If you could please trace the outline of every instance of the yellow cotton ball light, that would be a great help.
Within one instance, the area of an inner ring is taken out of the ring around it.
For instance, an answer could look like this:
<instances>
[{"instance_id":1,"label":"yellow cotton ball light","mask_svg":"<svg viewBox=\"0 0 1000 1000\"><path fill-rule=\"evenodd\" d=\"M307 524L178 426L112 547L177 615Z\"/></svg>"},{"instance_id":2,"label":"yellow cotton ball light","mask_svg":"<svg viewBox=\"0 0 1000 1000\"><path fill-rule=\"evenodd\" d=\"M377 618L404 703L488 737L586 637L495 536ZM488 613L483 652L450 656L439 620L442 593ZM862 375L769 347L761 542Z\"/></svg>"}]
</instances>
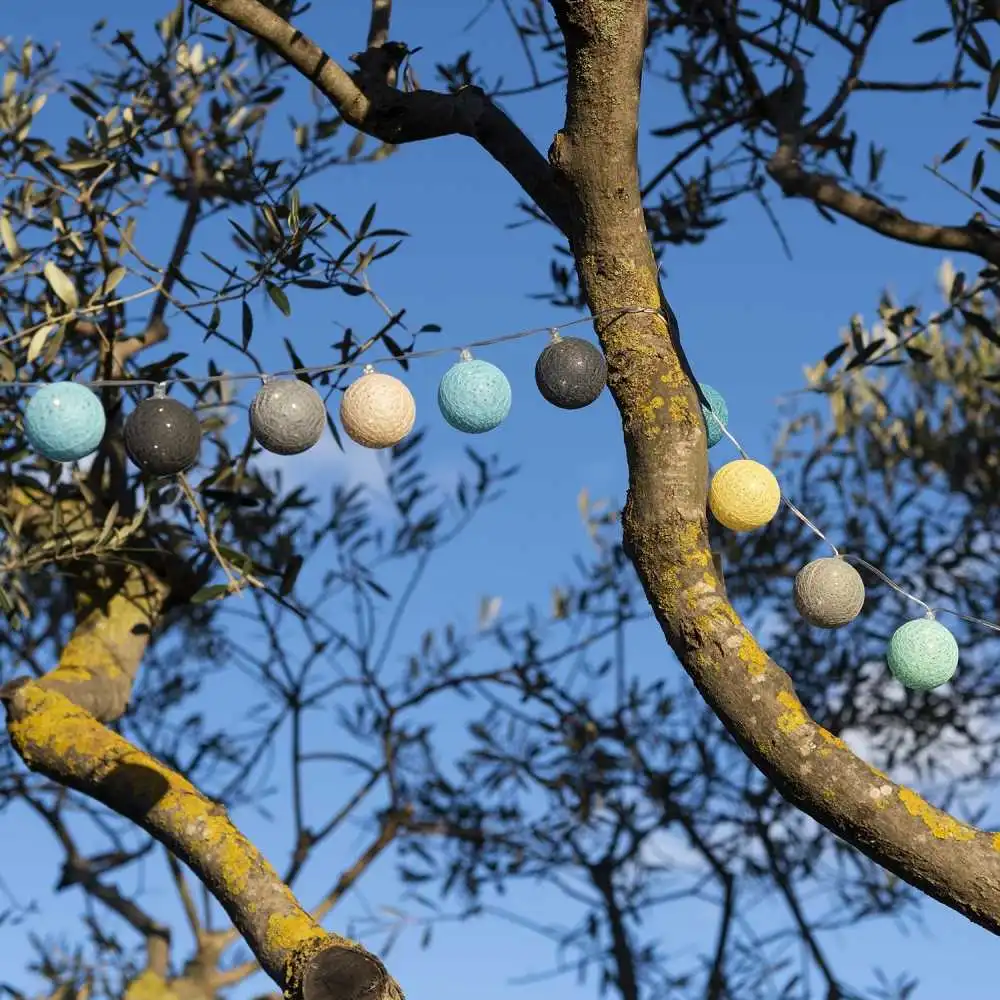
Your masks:
<instances>
[{"instance_id":1,"label":"yellow cotton ball light","mask_svg":"<svg viewBox=\"0 0 1000 1000\"><path fill-rule=\"evenodd\" d=\"M742 532L752 531L768 523L776 514L780 504L781 494L779 485L773 473L763 465L753 460L742 459L729 462L717 471L712 479L709 498L709 505L713 515L723 525L733 531Z\"/></svg>"},{"instance_id":2,"label":"yellow cotton ball light","mask_svg":"<svg viewBox=\"0 0 1000 1000\"><path fill-rule=\"evenodd\" d=\"M395 446L413 430L416 414L415 401L410 391L402 381L390 375L377 372L368 365L360 378L350 385L341 400L340 419L345 432L354 442L366 448L379 449Z\"/></svg>"}]
</instances>

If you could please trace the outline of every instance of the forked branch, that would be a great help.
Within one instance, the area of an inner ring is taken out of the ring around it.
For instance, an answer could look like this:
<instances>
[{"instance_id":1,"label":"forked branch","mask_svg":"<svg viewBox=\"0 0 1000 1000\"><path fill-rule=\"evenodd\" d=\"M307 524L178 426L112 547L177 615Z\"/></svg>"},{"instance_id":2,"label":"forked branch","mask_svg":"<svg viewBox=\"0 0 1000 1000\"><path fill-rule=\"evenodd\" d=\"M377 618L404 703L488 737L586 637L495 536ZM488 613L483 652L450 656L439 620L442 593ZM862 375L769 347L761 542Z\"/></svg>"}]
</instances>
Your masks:
<instances>
[{"instance_id":1,"label":"forked branch","mask_svg":"<svg viewBox=\"0 0 1000 1000\"><path fill-rule=\"evenodd\" d=\"M339 112L344 121L361 132L388 143L401 144L450 135L463 135L475 139L515 180L559 230L568 232L570 212L565 194L556 184L549 164L520 129L478 87L466 87L454 94L422 90L406 92L397 89L382 75L366 72L350 74L313 40L257 0L193 0L199 6L270 45L291 66L312 82Z\"/></svg>"}]
</instances>

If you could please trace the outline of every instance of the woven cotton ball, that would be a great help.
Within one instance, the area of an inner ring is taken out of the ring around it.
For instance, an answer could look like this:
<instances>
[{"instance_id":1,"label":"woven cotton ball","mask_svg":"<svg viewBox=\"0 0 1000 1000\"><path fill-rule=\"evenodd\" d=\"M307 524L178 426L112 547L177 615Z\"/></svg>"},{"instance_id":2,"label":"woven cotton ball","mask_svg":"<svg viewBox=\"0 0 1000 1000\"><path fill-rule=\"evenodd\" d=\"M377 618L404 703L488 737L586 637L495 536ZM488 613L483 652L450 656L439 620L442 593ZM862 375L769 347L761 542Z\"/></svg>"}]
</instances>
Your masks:
<instances>
[{"instance_id":1,"label":"woven cotton ball","mask_svg":"<svg viewBox=\"0 0 1000 1000\"><path fill-rule=\"evenodd\" d=\"M252 434L257 442L267 451L281 455L299 454L313 447L321 438L326 422L326 410L322 398L312 386L298 379L267 381L257 392L250 406L249 417Z\"/></svg>"},{"instance_id":2,"label":"woven cotton ball","mask_svg":"<svg viewBox=\"0 0 1000 1000\"><path fill-rule=\"evenodd\" d=\"M606 386L607 368L603 353L589 341L579 338L558 339L545 348L537 360L535 368L535 380L540 393L550 403L562 409L577 409L587 406L596 400Z\"/></svg>"},{"instance_id":3,"label":"woven cotton ball","mask_svg":"<svg viewBox=\"0 0 1000 1000\"><path fill-rule=\"evenodd\" d=\"M496 428L509 414L512 396L510 383L500 369L488 362L480 360L462 360L453 365L444 375L439 386L438 397L439 407L444 418L451 426L466 433L484 433Z\"/></svg>"},{"instance_id":4,"label":"woven cotton ball","mask_svg":"<svg viewBox=\"0 0 1000 1000\"><path fill-rule=\"evenodd\" d=\"M907 622L898 628L890 639L887 655L888 666L894 677L911 690L928 691L948 682L956 672L959 658L959 648L956 640L950 631L934 619L925 617Z\"/></svg>"},{"instance_id":5,"label":"woven cotton ball","mask_svg":"<svg viewBox=\"0 0 1000 1000\"><path fill-rule=\"evenodd\" d=\"M130 458L142 470L153 475L164 476L183 472L197 463L200 454L201 430L199 421L193 410L177 401L166 397L153 397L141 401L125 422L124 433L125 446Z\"/></svg>"},{"instance_id":6,"label":"woven cotton ball","mask_svg":"<svg viewBox=\"0 0 1000 1000\"><path fill-rule=\"evenodd\" d=\"M729 462L717 471L712 480L709 498L710 509L717 520L730 530L742 532L754 530L768 523L775 515L780 504L781 495L778 483L771 471L757 461L741 459Z\"/></svg>"},{"instance_id":7,"label":"woven cotton ball","mask_svg":"<svg viewBox=\"0 0 1000 1000\"><path fill-rule=\"evenodd\" d=\"M372 371L365 373L348 387L341 400L340 419L346 434L358 444L368 448L380 449L394 446L409 434L415 423L416 410L414 398L405 384L391 375Z\"/></svg>"},{"instance_id":8,"label":"woven cotton ball","mask_svg":"<svg viewBox=\"0 0 1000 1000\"><path fill-rule=\"evenodd\" d=\"M106 424L104 409L98 397L86 386L72 382L59 382L43 386L32 396L25 410L24 427L26 437L31 448L40 455L57 462L72 462L88 456L98 448L103 437Z\"/></svg>"},{"instance_id":9,"label":"woven cotton ball","mask_svg":"<svg viewBox=\"0 0 1000 1000\"><path fill-rule=\"evenodd\" d=\"M794 601L799 614L811 624L819 628L832 629L848 624L858 616L864 604L865 590L862 578L855 568L842 558L830 557L813 560L802 568L796 576L794 586Z\"/></svg>"},{"instance_id":10,"label":"woven cotton ball","mask_svg":"<svg viewBox=\"0 0 1000 1000\"><path fill-rule=\"evenodd\" d=\"M723 428L727 427L729 414L727 405L721 394L714 388L701 382L699 385L703 395L710 405L710 408L702 403L702 409L707 431L707 445L710 449L720 442L724 436Z\"/></svg>"}]
</instances>

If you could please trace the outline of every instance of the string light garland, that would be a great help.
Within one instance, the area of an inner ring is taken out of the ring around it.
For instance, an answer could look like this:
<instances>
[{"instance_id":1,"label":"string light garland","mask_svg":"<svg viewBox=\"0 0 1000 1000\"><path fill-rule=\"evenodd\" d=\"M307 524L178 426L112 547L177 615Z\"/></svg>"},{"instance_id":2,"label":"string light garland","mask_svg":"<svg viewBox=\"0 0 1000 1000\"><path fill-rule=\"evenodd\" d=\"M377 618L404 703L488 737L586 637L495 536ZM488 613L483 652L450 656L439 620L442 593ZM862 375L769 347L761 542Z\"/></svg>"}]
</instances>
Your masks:
<instances>
[{"instance_id":1,"label":"string light garland","mask_svg":"<svg viewBox=\"0 0 1000 1000\"><path fill-rule=\"evenodd\" d=\"M894 632L886 651L886 661L892 676L908 689L920 692L930 691L948 682L956 673L960 657L957 641L952 633L935 618L939 614L946 614L1000 633L1000 625L947 608L934 608L901 587L878 568L860 556L841 552L809 518L781 492L779 501L814 534L832 550L834 559L863 566L900 595L924 608L925 617L905 623ZM824 613L833 618L834 612L819 610L824 606L837 605L844 595L821 594L818 586L810 586L820 573L809 568L822 560L817 560L802 569L810 571L796 587L796 608L807 621ZM724 433L745 461L753 461L738 441L726 427ZM843 587L846 578L842 572L838 576L838 586ZM850 606L845 602L841 604L843 618ZM832 627L850 623L852 618Z\"/></svg>"},{"instance_id":2,"label":"string light garland","mask_svg":"<svg viewBox=\"0 0 1000 1000\"><path fill-rule=\"evenodd\" d=\"M313 376L363 366L363 374L346 389L341 401L340 416L346 435L365 448L396 446L413 430L417 410L411 392L401 380L376 370L369 360L296 368L273 373L253 372L156 380L136 378L103 379L87 382L0 381L0 388L37 388L24 411L24 432L33 451L55 462L74 462L97 450L105 432L105 410L92 389L154 387L153 395L138 402L124 424L124 444L129 457L143 471L154 476L175 476L194 466L200 457L201 427L195 411L166 395L167 386L257 380L262 383L250 406L251 431L258 445L278 455L296 455L319 442L327 419L325 404L313 387L296 376ZM719 467L712 479L707 503L720 524L738 533L755 530L770 522L782 504L832 550L832 556L810 561L795 577L794 604L804 620L816 627L835 630L856 620L865 603L865 585L854 565L864 567L906 599L923 607L925 615L899 626L889 641L886 658L891 675L912 691L929 691L951 681L959 664L959 648L954 636L935 616L944 613L1000 632L1000 625L946 608L934 608L906 591L861 556L842 552L784 495L772 471L750 457L728 429L729 411L723 396L709 384L699 383L708 448L728 438L742 457ZM439 383L438 402L444 420L463 433L480 434L498 427L509 414L512 402L511 383L497 366L471 356L470 348L490 346L548 332L552 338L535 365L536 385L543 398L560 409L579 409L597 400L606 385L607 369L603 353L583 338L561 337L558 331L578 324L638 313L664 316L659 309L639 307L611 310L548 327L530 329L467 344ZM455 347L408 353L407 359L454 354Z\"/></svg>"}]
</instances>

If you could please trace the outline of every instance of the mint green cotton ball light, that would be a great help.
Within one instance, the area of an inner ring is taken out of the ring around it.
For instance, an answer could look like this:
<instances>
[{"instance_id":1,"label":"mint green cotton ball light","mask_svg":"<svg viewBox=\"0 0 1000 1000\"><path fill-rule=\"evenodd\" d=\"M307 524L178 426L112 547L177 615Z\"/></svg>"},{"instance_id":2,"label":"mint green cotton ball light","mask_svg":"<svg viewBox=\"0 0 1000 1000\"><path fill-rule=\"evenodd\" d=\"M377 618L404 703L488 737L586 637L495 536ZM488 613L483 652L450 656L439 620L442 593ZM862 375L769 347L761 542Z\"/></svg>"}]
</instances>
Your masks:
<instances>
[{"instance_id":1,"label":"mint green cotton ball light","mask_svg":"<svg viewBox=\"0 0 1000 1000\"><path fill-rule=\"evenodd\" d=\"M494 365L486 361L470 359L457 362L445 374L440 382L438 396L439 407L444 418L451 426L463 432L472 434L485 433L499 426L510 412L512 395L510 383L502 371Z\"/></svg>"},{"instance_id":2,"label":"mint green cotton ball light","mask_svg":"<svg viewBox=\"0 0 1000 1000\"><path fill-rule=\"evenodd\" d=\"M907 622L898 628L890 639L887 656L888 666L894 677L909 689L917 691L928 691L947 683L955 674L959 658L959 648L956 640L949 630L932 618L925 617Z\"/></svg>"}]
</instances>

